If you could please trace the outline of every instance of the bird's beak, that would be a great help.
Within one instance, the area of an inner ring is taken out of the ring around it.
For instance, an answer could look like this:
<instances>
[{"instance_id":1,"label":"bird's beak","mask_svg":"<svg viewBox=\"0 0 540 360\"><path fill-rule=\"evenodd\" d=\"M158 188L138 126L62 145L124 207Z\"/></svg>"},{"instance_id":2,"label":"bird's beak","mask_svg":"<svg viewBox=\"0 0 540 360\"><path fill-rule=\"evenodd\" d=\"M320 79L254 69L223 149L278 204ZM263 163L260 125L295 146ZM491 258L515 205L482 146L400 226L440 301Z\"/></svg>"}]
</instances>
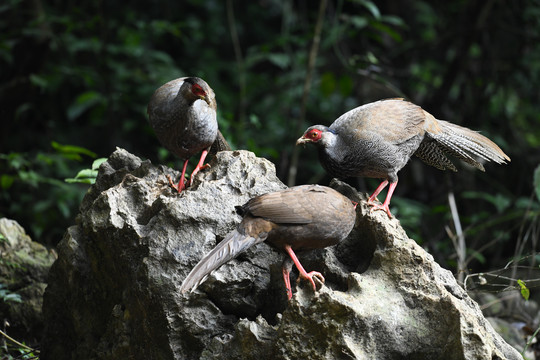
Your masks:
<instances>
[{"instance_id":1,"label":"bird's beak","mask_svg":"<svg viewBox=\"0 0 540 360\"><path fill-rule=\"evenodd\" d=\"M209 97L207 96L199 96L200 99L205 101L205 103L206 101L208 105L211 105L211 102Z\"/></svg>"},{"instance_id":2,"label":"bird's beak","mask_svg":"<svg viewBox=\"0 0 540 360\"><path fill-rule=\"evenodd\" d=\"M296 145L304 144L310 142L311 142L311 140L302 136L303 137L301 137L296 141Z\"/></svg>"}]
</instances>

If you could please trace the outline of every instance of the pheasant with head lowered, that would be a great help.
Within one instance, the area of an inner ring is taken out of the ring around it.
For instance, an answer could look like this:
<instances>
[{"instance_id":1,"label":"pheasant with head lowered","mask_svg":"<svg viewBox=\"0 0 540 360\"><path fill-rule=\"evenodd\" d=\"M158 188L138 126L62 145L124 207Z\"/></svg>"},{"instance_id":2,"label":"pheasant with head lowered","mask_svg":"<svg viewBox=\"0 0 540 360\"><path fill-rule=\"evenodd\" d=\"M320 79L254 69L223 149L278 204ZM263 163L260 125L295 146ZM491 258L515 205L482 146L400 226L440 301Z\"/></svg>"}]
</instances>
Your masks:
<instances>
[{"instance_id":1,"label":"pheasant with head lowered","mask_svg":"<svg viewBox=\"0 0 540 360\"><path fill-rule=\"evenodd\" d=\"M384 179L367 201L376 209L385 210L390 218L389 203L398 181L397 173L404 167L412 155L416 155L424 162L439 169L457 171L456 166L445 156L448 154L460 159L484 172L484 167L477 159L504 163L511 160L497 145L487 138L472 130L444 121L437 119L417 105L400 99L388 99L367 104L356 108L342 115L329 126L317 125L309 127L295 144L312 143L318 147L318 153L321 164L330 175L338 178L367 177ZM390 185L385 201L382 205L375 204L376 197L389 183Z\"/></svg>"},{"instance_id":2,"label":"pheasant with head lowered","mask_svg":"<svg viewBox=\"0 0 540 360\"><path fill-rule=\"evenodd\" d=\"M243 213L243 219L236 229L227 235L217 246L201 259L188 275L181 285L180 291L193 291L211 272L252 246L264 241L277 248L285 251L290 257L292 261L286 259L283 264L283 276L288 298L292 298L292 292L289 277L293 262L299 271L300 277L309 281L316 291L315 278L324 283L324 277L319 273L314 271L307 273L296 257L295 251L309 250L326 247L337 244L348 236L354 226L356 217L355 206L348 198L331 188L317 185L302 185L256 197L247 202L241 209Z\"/></svg>"},{"instance_id":3,"label":"pheasant with head lowered","mask_svg":"<svg viewBox=\"0 0 540 360\"><path fill-rule=\"evenodd\" d=\"M174 185L169 176L169 183L180 193L187 185L185 181L185 175L189 158L202 150L202 153L198 164L190 176L190 182L192 182L196 174L205 167L204 161L212 145L216 143L228 145L218 129L216 111L217 107L214 92L205 81L197 77L183 77L169 82L157 89L151 98L147 109L150 124L154 130L158 139L164 147L184 161L181 177L178 185Z\"/></svg>"}]
</instances>

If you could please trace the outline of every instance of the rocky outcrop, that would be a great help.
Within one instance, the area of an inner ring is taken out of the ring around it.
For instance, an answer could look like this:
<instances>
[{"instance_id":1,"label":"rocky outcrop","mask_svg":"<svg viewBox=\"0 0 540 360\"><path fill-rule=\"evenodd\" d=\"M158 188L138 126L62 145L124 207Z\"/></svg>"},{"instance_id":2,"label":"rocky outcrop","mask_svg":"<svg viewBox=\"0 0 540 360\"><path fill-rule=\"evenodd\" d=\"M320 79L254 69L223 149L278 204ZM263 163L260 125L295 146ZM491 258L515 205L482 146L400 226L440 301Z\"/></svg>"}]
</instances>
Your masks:
<instances>
[{"instance_id":1,"label":"rocky outcrop","mask_svg":"<svg viewBox=\"0 0 540 360\"><path fill-rule=\"evenodd\" d=\"M241 220L234 208L254 196L283 188L271 163L245 151L219 152L209 168L203 171L190 189L177 195L168 185L164 176L173 170L144 161L119 148L101 167L97 180L83 201L76 225L68 229L58 248L59 258L52 267L44 301L44 313L47 323L41 359L415 359L521 359L519 353L504 342L482 315L478 307L457 284L451 273L437 265L430 255L408 238L396 219L389 220L384 212L370 213L365 204L365 197L343 183L334 182L332 186L359 203L355 228L348 238L337 246L299 255L306 269L320 271L326 278L326 285L317 294L308 286L299 285L291 301L287 303L281 275L282 254L263 243L254 247L214 272L194 293L180 294L177 290L184 278L203 255L216 245Z\"/></svg>"},{"instance_id":2,"label":"rocky outcrop","mask_svg":"<svg viewBox=\"0 0 540 360\"><path fill-rule=\"evenodd\" d=\"M38 344L43 332L42 301L43 294L46 286L47 274L56 257L42 245L33 241L26 233L22 226L14 220L0 217L0 293L5 296L0 296L0 326L13 337L33 346Z\"/></svg>"}]
</instances>

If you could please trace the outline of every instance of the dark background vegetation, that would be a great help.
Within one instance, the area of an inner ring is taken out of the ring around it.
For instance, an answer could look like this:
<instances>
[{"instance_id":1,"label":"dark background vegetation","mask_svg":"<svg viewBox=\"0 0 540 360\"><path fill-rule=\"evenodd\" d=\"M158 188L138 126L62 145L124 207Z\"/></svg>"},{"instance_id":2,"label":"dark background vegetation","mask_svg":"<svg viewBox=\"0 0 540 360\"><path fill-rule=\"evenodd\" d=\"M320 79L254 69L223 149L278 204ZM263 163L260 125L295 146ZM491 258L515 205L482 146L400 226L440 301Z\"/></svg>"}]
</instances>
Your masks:
<instances>
[{"instance_id":1,"label":"dark background vegetation","mask_svg":"<svg viewBox=\"0 0 540 360\"><path fill-rule=\"evenodd\" d=\"M522 256L535 254L538 240L540 207L533 183L533 172L540 162L540 1L521 0L511 1L481 0L413 1L323 0L323 18L319 18L319 0L201 1L78 1L4 0L0 5L0 216L15 219L25 227L33 239L53 248L68 225L73 224L79 202L89 185L64 182L92 164L93 159L107 156L118 146L155 163L164 163L178 169L180 162L161 148L146 120L146 105L155 88L172 79L187 75L203 77L216 91L220 128L235 149L247 149L274 162L280 179L289 184L314 183L328 184L329 179L317 161L314 148L299 149L298 176L288 180L294 143L307 126L319 123L328 125L342 113L362 104L388 97L406 97L435 116L482 132L500 145L513 161L505 166L487 164L485 174L458 163L459 173L445 173L414 160L402 171L391 209L410 234L444 266L457 273L456 252L452 239L456 233L447 196L453 192L467 244L467 270L482 271L503 267L516 253ZM362 179L351 182L362 191L372 192L378 183L375 179ZM321 26L318 51L310 56L317 21Z\"/></svg>"}]
</instances>

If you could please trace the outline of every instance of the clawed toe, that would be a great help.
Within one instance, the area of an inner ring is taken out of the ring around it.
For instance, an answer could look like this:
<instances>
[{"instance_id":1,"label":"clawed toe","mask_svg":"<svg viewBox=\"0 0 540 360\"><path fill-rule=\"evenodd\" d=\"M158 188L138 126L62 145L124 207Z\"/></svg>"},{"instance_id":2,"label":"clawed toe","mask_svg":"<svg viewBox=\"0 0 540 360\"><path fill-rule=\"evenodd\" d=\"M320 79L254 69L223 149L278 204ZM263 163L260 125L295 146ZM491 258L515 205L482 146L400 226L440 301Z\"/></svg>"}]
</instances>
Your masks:
<instances>
[{"instance_id":1,"label":"clawed toe","mask_svg":"<svg viewBox=\"0 0 540 360\"><path fill-rule=\"evenodd\" d=\"M167 178L170 186L175 189L179 193L185 189L186 187L186 183L183 181L181 181L177 184L174 183L170 175L167 175Z\"/></svg>"},{"instance_id":2,"label":"clawed toe","mask_svg":"<svg viewBox=\"0 0 540 360\"><path fill-rule=\"evenodd\" d=\"M311 283L313 287L314 291L317 291L317 286L316 281L319 285L319 289L324 284L325 280L324 276L320 273L315 271L311 271L304 276L301 275L297 280L298 283L300 279L304 279L307 280Z\"/></svg>"},{"instance_id":3,"label":"clawed toe","mask_svg":"<svg viewBox=\"0 0 540 360\"><path fill-rule=\"evenodd\" d=\"M382 210L386 212L389 217L389 218L393 218L388 205L371 203L370 205L371 207L370 212L372 212L378 210Z\"/></svg>"}]
</instances>

